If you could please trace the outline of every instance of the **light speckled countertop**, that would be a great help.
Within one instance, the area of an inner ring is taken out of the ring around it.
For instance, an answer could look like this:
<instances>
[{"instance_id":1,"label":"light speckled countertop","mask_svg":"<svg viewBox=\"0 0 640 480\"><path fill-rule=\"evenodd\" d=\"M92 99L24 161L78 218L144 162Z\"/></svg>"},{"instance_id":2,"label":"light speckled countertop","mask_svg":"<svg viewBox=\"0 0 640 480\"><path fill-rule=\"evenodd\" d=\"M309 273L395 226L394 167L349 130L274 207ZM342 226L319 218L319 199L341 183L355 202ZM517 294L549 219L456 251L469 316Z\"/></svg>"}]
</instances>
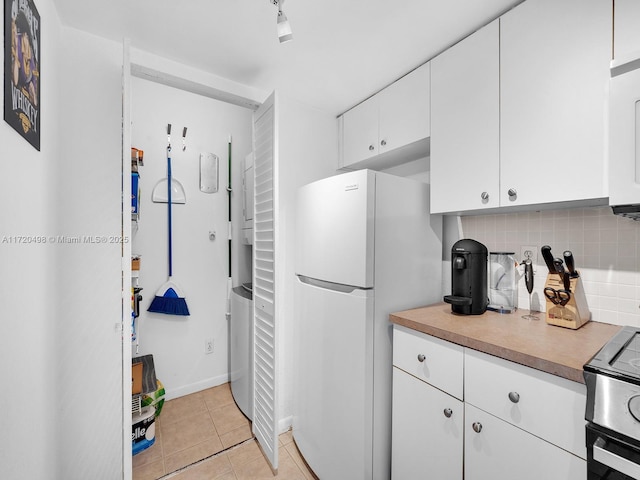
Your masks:
<instances>
[{"instance_id":1,"label":"light speckled countertop","mask_svg":"<svg viewBox=\"0 0 640 480\"><path fill-rule=\"evenodd\" d=\"M390 314L390 322L467 347L584 384L583 365L622 327L614 325L591 321L577 330L573 330L546 324L544 312L537 313L541 320L527 320L522 318L529 310L519 310L510 314L500 314L488 311L481 315L462 315L452 314L450 304L441 303L420 308Z\"/></svg>"}]
</instances>

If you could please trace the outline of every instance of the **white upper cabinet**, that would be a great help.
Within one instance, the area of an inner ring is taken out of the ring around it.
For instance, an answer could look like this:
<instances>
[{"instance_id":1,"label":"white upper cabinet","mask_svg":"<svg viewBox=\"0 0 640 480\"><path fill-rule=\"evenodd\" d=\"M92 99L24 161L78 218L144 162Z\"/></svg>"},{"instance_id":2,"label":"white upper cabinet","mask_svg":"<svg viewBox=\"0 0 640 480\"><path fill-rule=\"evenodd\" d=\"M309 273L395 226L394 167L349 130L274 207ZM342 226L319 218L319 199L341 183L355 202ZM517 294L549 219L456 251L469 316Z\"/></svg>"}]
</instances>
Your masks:
<instances>
[{"instance_id":1,"label":"white upper cabinet","mask_svg":"<svg viewBox=\"0 0 640 480\"><path fill-rule=\"evenodd\" d=\"M343 166L347 166L370 158L378 154L378 130L379 104L378 97L374 96L345 113L342 120L343 128L343 146L341 154L343 158Z\"/></svg>"},{"instance_id":2,"label":"white upper cabinet","mask_svg":"<svg viewBox=\"0 0 640 480\"><path fill-rule=\"evenodd\" d=\"M630 57L640 58L640 2L637 0L615 0L614 19L614 59L624 59Z\"/></svg>"},{"instance_id":3,"label":"white upper cabinet","mask_svg":"<svg viewBox=\"0 0 640 480\"><path fill-rule=\"evenodd\" d=\"M500 18L500 104L501 143L500 166L500 206L537 204L601 198L607 196L605 149L607 91L611 53L612 6L610 1L596 0L528 0Z\"/></svg>"},{"instance_id":4,"label":"white upper cabinet","mask_svg":"<svg viewBox=\"0 0 640 480\"><path fill-rule=\"evenodd\" d=\"M612 4L610 0L527 0L495 21L463 40L432 60L431 191L431 213L470 212L505 207L537 206L543 204L580 201L582 205L603 204L608 195L606 142L609 69L612 47Z\"/></svg>"},{"instance_id":5,"label":"white upper cabinet","mask_svg":"<svg viewBox=\"0 0 640 480\"><path fill-rule=\"evenodd\" d=\"M339 168L382 168L415 159L428 155L428 138L430 134L429 95L430 65L427 63L401 78L391 85L339 117L339 124L341 139L341 147Z\"/></svg>"},{"instance_id":6,"label":"white upper cabinet","mask_svg":"<svg viewBox=\"0 0 640 480\"><path fill-rule=\"evenodd\" d=\"M383 154L390 151L413 143L430 136L429 96L430 64L427 63L403 77L377 94L379 102L379 153Z\"/></svg>"},{"instance_id":7,"label":"white upper cabinet","mask_svg":"<svg viewBox=\"0 0 640 480\"><path fill-rule=\"evenodd\" d=\"M433 59L431 65L431 213L472 210L499 206L499 20L495 21L471 35Z\"/></svg>"}]
</instances>

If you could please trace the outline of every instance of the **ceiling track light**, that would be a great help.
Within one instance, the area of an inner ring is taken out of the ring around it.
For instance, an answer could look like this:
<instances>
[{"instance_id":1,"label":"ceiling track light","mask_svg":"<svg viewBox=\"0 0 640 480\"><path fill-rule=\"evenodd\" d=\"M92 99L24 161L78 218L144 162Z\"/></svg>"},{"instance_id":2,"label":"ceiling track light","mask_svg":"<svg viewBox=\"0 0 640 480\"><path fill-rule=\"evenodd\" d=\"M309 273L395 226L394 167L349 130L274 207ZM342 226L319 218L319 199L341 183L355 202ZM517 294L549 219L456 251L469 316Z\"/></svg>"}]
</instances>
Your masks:
<instances>
[{"instance_id":1,"label":"ceiling track light","mask_svg":"<svg viewBox=\"0 0 640 480\"><path fill-rule=\"evenodd\" d=\"M280 43L284 43L292 40L293 37L291 27L287 18L285 14L282 10L282 6L285 0L271 0L272 3L278 7L277 24L277 28L278 36Z\"/></svg>"}]
</instances>

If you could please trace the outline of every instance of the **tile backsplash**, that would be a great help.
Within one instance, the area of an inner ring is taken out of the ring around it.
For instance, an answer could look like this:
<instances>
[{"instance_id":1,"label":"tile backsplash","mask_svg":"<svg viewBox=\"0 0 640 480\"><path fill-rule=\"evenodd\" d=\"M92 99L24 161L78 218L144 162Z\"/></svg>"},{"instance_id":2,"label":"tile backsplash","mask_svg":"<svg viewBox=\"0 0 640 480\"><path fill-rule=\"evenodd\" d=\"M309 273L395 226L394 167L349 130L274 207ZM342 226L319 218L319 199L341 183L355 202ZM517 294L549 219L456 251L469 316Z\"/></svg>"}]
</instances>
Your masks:
<instances>
[{"instance_id":1,"label":"tile backsplash","mask_svg":"<svg viewBox=\"0 0 640 480\"><path fill-rule=\"evenodd\" d=\"M522 246L535 246L537 257L534 268L534 280L533 309L543 311L545 307L543 290L548 270L540 252L541 245L551 245L553 256L562 258L563 251L569 250L573 253L577 269L581 274L592 320L615 324L640 326L640 222L613 215L609 207L593 207L460 217L459 238L472 238L482 243L491 251L513 251L517 261L521 261ZM520 267L518 271L518 316L528 313L529 299Z\"/></svg>"}]
</instances>

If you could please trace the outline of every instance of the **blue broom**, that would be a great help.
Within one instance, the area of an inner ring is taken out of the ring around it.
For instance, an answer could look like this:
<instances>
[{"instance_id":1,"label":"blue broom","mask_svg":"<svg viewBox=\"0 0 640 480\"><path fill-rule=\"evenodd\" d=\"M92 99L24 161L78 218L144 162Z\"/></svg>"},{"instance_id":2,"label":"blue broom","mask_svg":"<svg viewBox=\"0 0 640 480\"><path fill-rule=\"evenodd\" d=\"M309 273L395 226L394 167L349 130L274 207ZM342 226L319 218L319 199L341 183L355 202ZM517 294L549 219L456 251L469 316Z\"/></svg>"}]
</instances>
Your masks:
<instances>
[{"instance_id":1,"label":"blue broom","mask_svg":"<svg viewBox=\"0 0 640 480\"><path fill-rule=\"evenodd\" d=\"M190 315L184 296L181 290L172 280L172 217L171 178L171 148L170 139L171 125L168 123L167 132L169 139L167 149L167 158L168 212L168 281L163 284L158 290L148 309L149 312L160 313L171 315L179 315L186 316Z\"/></svg>"}]
</instances>

